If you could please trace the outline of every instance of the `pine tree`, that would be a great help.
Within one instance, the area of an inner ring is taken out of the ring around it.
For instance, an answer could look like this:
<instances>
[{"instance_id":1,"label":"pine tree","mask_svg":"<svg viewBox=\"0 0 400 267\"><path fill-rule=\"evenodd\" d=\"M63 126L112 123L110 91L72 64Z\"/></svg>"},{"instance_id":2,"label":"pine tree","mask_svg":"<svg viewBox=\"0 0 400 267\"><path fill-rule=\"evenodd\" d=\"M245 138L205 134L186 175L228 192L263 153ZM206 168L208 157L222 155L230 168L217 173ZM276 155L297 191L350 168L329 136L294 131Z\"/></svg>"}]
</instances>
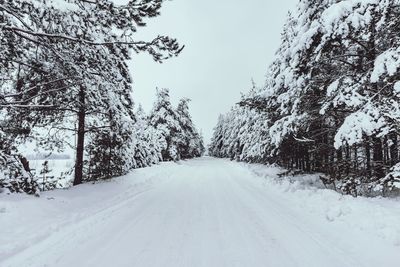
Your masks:
<instances>
[{"instance_id":1,"label":"pine tree","mask_svg":"<svg viewBox=\"0 0 400 267\"><path fill-rule=\"evenodd\" d=\"M158 131L160 138L162 161L175 161L180 160L179 148L180 138L182 134L182 130L178 120L177 114L172 106L170 102L169 89L157 89L157 99L150 114L149 118L149 122L152 127Z\"/></svg>"},{"instance_id":2,"label":"pine tree","mask_svg":"<svg viewBox=\"0 0 400 267\"><path fill-rule=\"evenodd\" d=\"M116 118L110 114L109 118L106 123L109 124L109 127L99 129L92 132L89 136L89 141L86 149L88 152L88 161L87 180L93 180L106 179L127 174L135 165L133 156L135 143L133 131L134 126L134 122L132 118Z\"/></svg>"},{"instance_id":3,"label":"pine tree","mask_svg":"<svg viewBox=\"0 0 400 267\"><path fill-rule=\"evenodd\" d=\"M134 137L135 142L134 153L133 157L135 162L135 168L145 167L150 166L157 163L162 160L161 154L162 148L160 142L160 133L149 124L147 117L143 110L141 106L139 106L135 114L136 116L136 120L133 131Z\"/></svg>"},{"instance_id":4,"label":"pine tree","mask_svg":"<svg viewBox=\"0 0 400 267\"><path fill-rule=\"evenodd\" d=\"M193 123L191 116L189 112L189 107L188 102L189 104L190 99L185 98L180 100L176 111L178 120L180 125L181 131L178 138L178 149L181 159L187 159L196 157L200 157L204 152L204 146L202 138L198 131Z\"/></svg>"}]
</instances>

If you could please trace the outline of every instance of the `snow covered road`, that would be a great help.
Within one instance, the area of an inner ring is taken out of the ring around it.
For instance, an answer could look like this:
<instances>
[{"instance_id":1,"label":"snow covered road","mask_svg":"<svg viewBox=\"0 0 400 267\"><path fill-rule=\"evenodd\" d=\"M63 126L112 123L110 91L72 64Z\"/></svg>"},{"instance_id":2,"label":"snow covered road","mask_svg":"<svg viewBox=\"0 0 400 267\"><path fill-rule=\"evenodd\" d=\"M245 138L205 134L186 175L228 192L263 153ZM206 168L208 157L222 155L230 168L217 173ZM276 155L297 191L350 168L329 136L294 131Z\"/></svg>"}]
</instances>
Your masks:
<instances>
[{"instance_id":1,"label":"snow covered road","mask_svg":"<svg viewBox=\"0 0 400 267\"><path fill-rule=\"evenodd\" d=\"M283 193L266 186L263 178L257 176L243 165L225 160L203 158L177 164L171 163L135 171L131 175L106 183L82 186L64 191L47 192L39 199L17 196L0 196L0 226L4 234L0 238L0 266L36 267L45 266L97 266L178 267L182 266L193 267L197 266L212 267L302 266L306 267L317 266L353 267L362 266L400 266L400 247L390 244L384 240L349 227L344 224L335 224L292 203L297 199L287 198Z\"/></svg>"}]
</instances>

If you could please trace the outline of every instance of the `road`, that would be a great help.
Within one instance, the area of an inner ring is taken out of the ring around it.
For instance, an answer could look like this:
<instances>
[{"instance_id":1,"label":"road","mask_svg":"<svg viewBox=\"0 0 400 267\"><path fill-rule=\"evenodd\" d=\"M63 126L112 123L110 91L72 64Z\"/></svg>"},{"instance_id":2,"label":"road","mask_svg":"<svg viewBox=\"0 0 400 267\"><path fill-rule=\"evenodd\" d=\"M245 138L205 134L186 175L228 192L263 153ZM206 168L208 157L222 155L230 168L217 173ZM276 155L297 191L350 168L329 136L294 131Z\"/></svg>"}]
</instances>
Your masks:
<instances>
[{"instance_id":1,"label":"road","mask_svg":"<svg viewBox=\"0 0 400 267\"><path fill-rule=\"evenodd\" d=\"M339 267L376 266L382 263L380 256L368 255L374 252L379 244L363 236L353 235L351 229L346 232L335 232L327 222L322 224L305 215L303 211L292 207L291 202L276 192L268 189L262 182L261 178L257 177L242 165L224 160L203 158L197 160L187 161L165 171L158 171L152 175L158 182L138 190L132 187L122 187L117 194L100 199L101 203L85 211L85 216L81 215L67 223L53 227L51 233L37 240L31 245L0 261L0 266L53 266L62 267L76 266L95 267L108 266L167 267L194 266L215 267L252 267L331 266ZM385 266L393 266L388 259ZM388 255L394 252L388 247Z\"/></svg>"}]
</instances>

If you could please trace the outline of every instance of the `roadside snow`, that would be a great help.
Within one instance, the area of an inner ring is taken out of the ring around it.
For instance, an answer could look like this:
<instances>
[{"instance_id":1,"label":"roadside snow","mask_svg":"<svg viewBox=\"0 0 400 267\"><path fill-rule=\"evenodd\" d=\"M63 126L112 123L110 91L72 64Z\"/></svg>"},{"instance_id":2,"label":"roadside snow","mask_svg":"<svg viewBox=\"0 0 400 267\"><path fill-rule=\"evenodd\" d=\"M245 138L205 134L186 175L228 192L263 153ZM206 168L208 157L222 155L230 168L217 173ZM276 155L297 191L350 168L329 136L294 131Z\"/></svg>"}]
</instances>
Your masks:
<instances>
[{"instance_id":1,"label":"roadside snow","mask_svg":"<svg viewBox=\"0 0 400 267\"><path fill-rule=\"evenodd\" d=\"M371 198L360 197L356 198L348 195L343 195L330 189L325 189L318 176L319 175L302 175L285 177L279 178L277 174L285 172L285 170L278 167L268 166L257 164L245 164L241 163L258 176L263 178L264 184L271 190L285 194L280 194L283 198L297 208L307 212L307 216L313 216L322 223L327 222L334 227L343 228L344 231L350 229L356 230L365 235L373 235L398 248L400 253L400 198L385 198L381 197Z\"/></svg>"}]
</instances>

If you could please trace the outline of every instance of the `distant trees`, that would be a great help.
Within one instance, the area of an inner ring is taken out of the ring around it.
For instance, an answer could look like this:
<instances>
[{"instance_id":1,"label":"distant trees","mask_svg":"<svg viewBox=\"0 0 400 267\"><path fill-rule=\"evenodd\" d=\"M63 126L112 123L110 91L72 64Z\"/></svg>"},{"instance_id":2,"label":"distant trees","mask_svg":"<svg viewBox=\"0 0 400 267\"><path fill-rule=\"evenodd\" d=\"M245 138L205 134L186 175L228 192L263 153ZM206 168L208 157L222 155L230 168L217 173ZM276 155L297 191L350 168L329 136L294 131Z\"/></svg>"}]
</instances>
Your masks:
<instances>
[{"instance_id":1,"label":"distant trees","mask_svg":"<svg viewBox=\"0 0 400 267\"><path fill-rule=\"evenodd\" d=\"M157 99L155 102L149 117L149 123L159 134L161 146L161 156L164 161L173 161L201 156L204 151L204 147L202 139L192 122L188 109L188 99L182 99L179 104L177 110L173 108L170 102L169 91L168 89L157 89Z\"/></svg>"},{"instance_id":2,"label":"distant trees","mask_svg":"<svg viewBox=\"0 0 400 267\"><path fill-rule=\"evenodd\" d=\"M179 136L178 151L181 159L186 159L196 157L200 157L204 153L205 149L202 136L197 130L192 120L191 116L189 112L189 105L190 99L184 98L180 100L176 110L177 117L181 130Z\"/></svg>"},{"instance_id":3,"label":"distant trees","mask_svg":"<svg viewBox=\"0 0 400 267\"><path fill-rule=\"evenodd\" d=\"M267 75L268 79L264 87L252 91L228 114L219 121L210 150L217 156L227 156L249 161L276 162L290 169L299 169L306 172L325 172L331 181L336 181L337 188L344 192L354 194L377 189L386 192L393 188L399 177L396 165L399 161L398 138L399 134L400 102L399 95L400 42L398 37L400 12L399 1L310 1L301 0L298 5L297 11L289 16L282 35L282 44L276 55L276 59L270 67ZM255 159L249 159L244 148L253 144L252 138L244 140L245 132L236 130L238 127L249 128L254 125L254 115L247 114L251 110L260 116L258 120L260 131L264 132L263 145Z\"/></svg>"},{"instance_id":4,"label":"distant trees","mask_svg":"<svg viewBox=\"0 0 400 267\"><path fill-rule=\"evenodd\" d=\"M152 127L158 131L160 137L161 149L161 155L163 160L180 160L180 155L178 152L178 148L179 136L182 130L180 125L178 119L177 115L170 101L169 90L167 89L157 89L157 97L152 110L149 117L149 122Z\"/></svg>"},{"instance_id":5,"label":"distant trees","mask_svg":"<svg viewBox=\"0 0 400 267\"><path fill-rule=\"evenodd\" d=\"M212 138L209 148L209 154L213 156L222 157L226 157L237 160L255 163L266 162L268 152L267 152L270 145L270 138L265 118L266 114L246 107L246 109L235 105L228 114L220 116Z\"/></svg>"}]
</instances>

